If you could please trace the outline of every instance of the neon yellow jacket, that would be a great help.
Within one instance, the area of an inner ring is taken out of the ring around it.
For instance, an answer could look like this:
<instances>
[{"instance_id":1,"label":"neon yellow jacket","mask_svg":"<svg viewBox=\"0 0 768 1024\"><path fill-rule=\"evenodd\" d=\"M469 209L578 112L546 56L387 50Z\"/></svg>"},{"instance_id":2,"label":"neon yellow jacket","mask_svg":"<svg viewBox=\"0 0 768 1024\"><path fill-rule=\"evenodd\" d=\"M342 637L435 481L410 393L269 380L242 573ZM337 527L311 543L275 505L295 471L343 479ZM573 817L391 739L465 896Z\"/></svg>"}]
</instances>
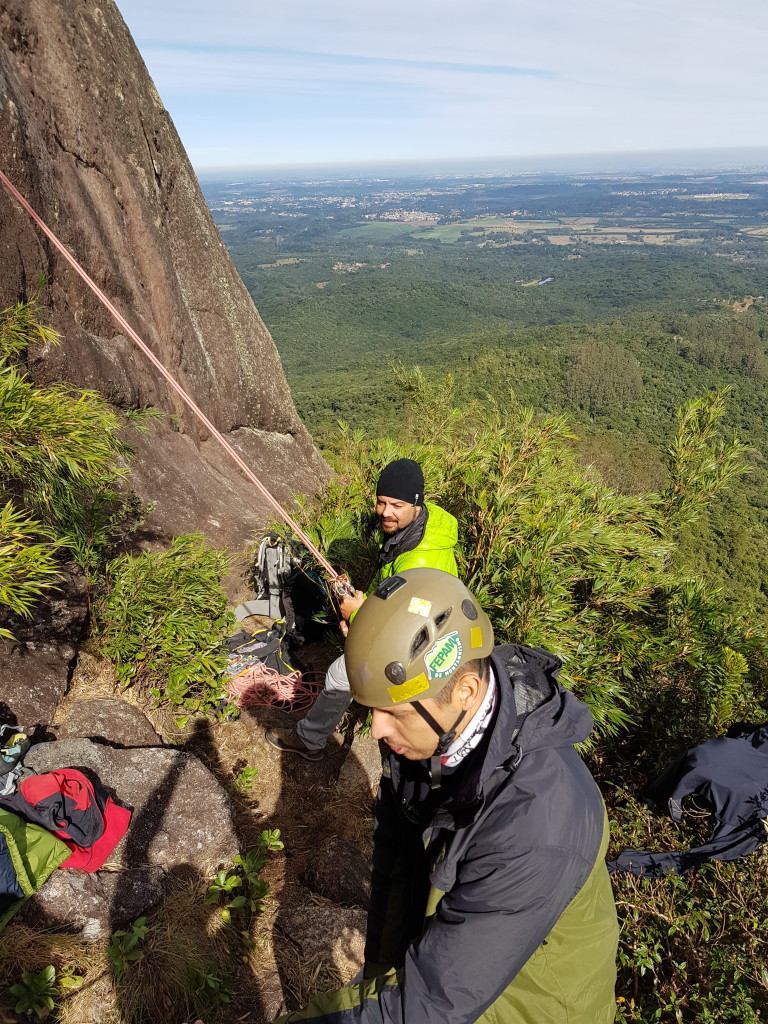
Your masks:
<instances>
[{"instance_id":1,"label":"neon yellow jacket","mask_svg":"<svg viewBox=\"0 0 768 1024\"><path fill-rule=\"evenodd\" d=\"M454 550L458 540L458 523L453 515L436 505L426 502L427 522L423 538L416 547L400 554L391 562L385 564L376 578L374 586L369 589L369 593L380 580L394 575L405 570L420 567L434 568L445 571L454 576L459 576Z\"/></svg>"}]
</instances>

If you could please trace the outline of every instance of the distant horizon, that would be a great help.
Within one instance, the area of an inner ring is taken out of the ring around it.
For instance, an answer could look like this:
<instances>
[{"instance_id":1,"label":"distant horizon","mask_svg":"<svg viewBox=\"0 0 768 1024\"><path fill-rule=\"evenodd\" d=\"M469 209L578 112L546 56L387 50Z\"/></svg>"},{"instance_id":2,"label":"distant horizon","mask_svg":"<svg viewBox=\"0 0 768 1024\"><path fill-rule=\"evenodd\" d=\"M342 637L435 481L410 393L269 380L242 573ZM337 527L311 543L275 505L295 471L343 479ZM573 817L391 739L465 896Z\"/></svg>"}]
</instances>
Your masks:
<instances>
[{"instance_id":1,"label":"distant horizon","mask_svg":"<svg viewBox=\"0 0 768 1024\"><path fill-rule=\"evenodd\" d=\"M326 173L334 177L346 173L380 173L386 171L395 176L411 173L428 175L455 174L499 175L519 173L573 173L577 174L719 172L728 171L745 173L768 171L768 146L589 152L508 156L423 158L403 159L317 161L288 163L194 165L195 172L202 177L244 174L271 177L284 174L309 173Z\"/></svg>"}]
</instances>

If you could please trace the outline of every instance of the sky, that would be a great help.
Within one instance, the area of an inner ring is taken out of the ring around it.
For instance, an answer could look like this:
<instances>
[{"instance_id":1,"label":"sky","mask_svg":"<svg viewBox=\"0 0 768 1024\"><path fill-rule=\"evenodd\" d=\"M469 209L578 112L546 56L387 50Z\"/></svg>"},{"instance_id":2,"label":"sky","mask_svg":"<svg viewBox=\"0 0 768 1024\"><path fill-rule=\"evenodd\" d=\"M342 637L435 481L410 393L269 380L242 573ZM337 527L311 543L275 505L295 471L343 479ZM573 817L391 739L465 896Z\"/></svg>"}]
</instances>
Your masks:
<instances>
[{"instance_id":1,"label":"sky","mask_svg":"<svg viewBox=\"0 0 768 1024\"><path fill-rule=\"evenodd\" d=\"M763 0L314 0L116 0L195 168L544 155L765 146L768 92L768 3Z\"/></svg>"}]
</instances>

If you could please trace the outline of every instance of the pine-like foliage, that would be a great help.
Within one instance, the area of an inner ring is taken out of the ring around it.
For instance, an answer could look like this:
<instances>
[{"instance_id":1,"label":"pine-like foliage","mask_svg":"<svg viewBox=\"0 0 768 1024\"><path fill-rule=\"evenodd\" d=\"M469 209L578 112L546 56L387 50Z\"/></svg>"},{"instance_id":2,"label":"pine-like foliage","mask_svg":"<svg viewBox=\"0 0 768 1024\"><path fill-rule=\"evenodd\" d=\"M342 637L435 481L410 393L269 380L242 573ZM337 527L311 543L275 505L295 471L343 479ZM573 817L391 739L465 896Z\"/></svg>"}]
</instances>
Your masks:
<instances>
[{"instance_id":1,"label":"pine-like foliage","mask_svg":"<svg viewBox=\"0 0 768 1024\"><path fill-rule=\"evenodd\" d=\"M51 542L51 534L38 522L29 518L22 512L13 508L12 502L7 502L0 510L0 607L4 606L17 615L28 616L35 602L60 578L59 565L56 555L56 544ZM13 634L7 629L0 626L0 638L12 640Z\"/></svg>"},{"instance_id":2,"label":"pine-like foliage","mask_svg":"<svg viewBox=\"0 0 768 1024\"><path fill-rule=\"evenodd\" d=\"M233 630L234 619L227 609L227 600L220 583L230 566L226 552L210 547L201 535L183 535L175 540L167 551L145 552L138 556L123 555L108 564L109 591L96 607L97 634L102 652L116 664L119 680L126 686L138 683L149 689L157 703L168 702L176 708L194 712L209 710L221 696L221 679L227 660L223 639Z\"/></svg>"},{"instance_id":3,"label":"pine-like foliage","mask_svg":"<svg viewBox=\"0 0 768 1024\"><path fill-rule=\"evenodd\" d=\"M75 557L87 571L100 567L115 528L137 518L141 511L135 498L118 491L115 485L127 472L123 461L130 451L117 433L123 425L109 405L95 392L79 390L60 382L44 388L35 386L27 377L19 360L30 343L58 344L57 333L39 323L37 318L37 296L0 312L0 607L27 616L36 600L60 578L57 566L62 556ZM4 628L0 633L6 639L12 634Z\"/></svg>"},{"instance_id":4,"label":"pine-like foliage","mask_svg":"<svg viewBox=\"0 0 768 1024\"><path fill-rule=\"evenodd\" d=\"M0 313L0 496L44 524L86 565L94 561L94 552L103 547L108 520L124 502L113 485L128 472L119 461L130 451L118 434L122 424L111 408L97 393L58 383L42 388L35 386L13 360L32 340L52 344L59 342L56 333L36 322L34 301L19 304Z\"/></svg>"},{"instance_id":5,"label":"pine-like foliage","mask_svg":"<svg viewBox=\"0 0 768 1024\"><path fill-rule=\"evenodd\" d=\"M673 716L681 734L696 739L716 723L719 728L753 708L765 687L768 646L763 630L698 582L685 580L668 568L677 528L700 513L710 495L742 468L743 445L717 437L717 425L724 408L722 394L699 399L682 409L670 457L671 484L665 491L628 496L607 488L595 473L578 467L571 447L572 431L561 417L537 417L511 400L505 409L479 402L459 410L454 407L451 379L429 383L418 370L399 375L411 403L401 439L373 441L343 425L330 456L338 472L316 505L303 504L299 514L339 565L349 568L357 586L366 587L375 571L375 543L368 537L356 540L369 517L377 474L389 460L407 455L423 464L428 496L459 519L460 574L491 615L498 642L516 641L547 648L564 659L562 681L590 703L600 735L612 735L632 720L658 719L672 705L685 706L685 716ZM667 719L656 732L658 745L666 747L674 730Z\"/></svg>"}]
</instances>

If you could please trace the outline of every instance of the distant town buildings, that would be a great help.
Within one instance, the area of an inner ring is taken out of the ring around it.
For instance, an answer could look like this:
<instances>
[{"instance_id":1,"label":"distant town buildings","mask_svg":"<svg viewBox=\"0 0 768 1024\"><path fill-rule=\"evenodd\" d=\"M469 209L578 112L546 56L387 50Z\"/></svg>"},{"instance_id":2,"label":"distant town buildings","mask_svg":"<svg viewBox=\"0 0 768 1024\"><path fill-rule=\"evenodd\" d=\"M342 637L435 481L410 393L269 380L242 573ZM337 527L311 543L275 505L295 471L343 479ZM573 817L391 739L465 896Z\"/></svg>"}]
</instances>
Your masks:
<instances>
[{"instance_id":1,"label":"distant town buildings","mask_svg":"<svg viewBox=\"0 0 768 1024\"><path fill-rule=\"evenodd\" d=\"M437 224L441 218L440 214L417 210L396 209L379 213L368 214L364 215L365 219L409 223L418 223L432 225Z\"/></svg>"}]
</instances>

